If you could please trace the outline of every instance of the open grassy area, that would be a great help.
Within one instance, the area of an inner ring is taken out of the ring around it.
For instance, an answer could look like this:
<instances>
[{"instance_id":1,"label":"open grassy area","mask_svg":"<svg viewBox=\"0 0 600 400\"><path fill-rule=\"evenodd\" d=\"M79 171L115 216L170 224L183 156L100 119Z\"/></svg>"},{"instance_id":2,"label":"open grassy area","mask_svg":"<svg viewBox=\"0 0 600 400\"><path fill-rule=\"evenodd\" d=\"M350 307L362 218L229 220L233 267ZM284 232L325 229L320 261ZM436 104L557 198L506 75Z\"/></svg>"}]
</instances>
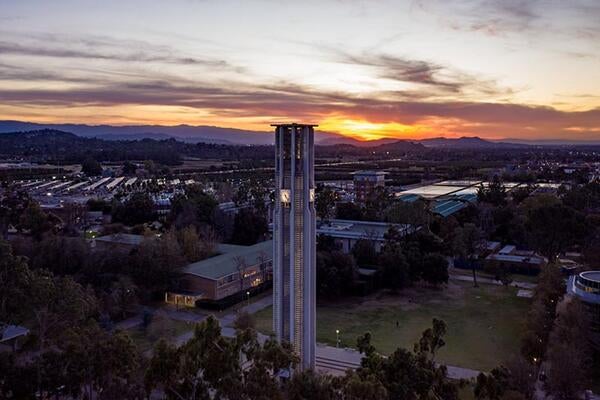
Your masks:
<instances>
[{"instance_id":1,"label":"open grassy area","mask_svg":"<svg viewBox=\"0 0 600 400\"><path fill-rule=\"evenodd\" d=\"M147 328L137 327L126 331L141 352L145 352L152 349L155 343L164 338L169 341L186 332L195 328L193 324L181 321L169 319L169 320L162 321L160 326L155 326L151 325Z\"/></svg>"},{"instance_id":2,"label":"open grassy area","mask_svg":"<svg viewBox=\"0 0 600 400\"><path fill-rule=\"evenodd\" d=\"M437 290L426 288L408 289L398 295L378 294L363 298L353 298L338 302L320 305L317 309L317 341L335 345L336 335L334 330L339 329L342 346L353 347L357 336L369 330L373 336L373 343L380 352L388 355L398 347L411 349L426 328L431 326L432 318L437 317L446 321L448 328L445 347L440 350L438 359L446 364L481 370L489 370L519 351L519 342L531 300L516 297L516 288L482 284L479 288L473 288L470 282L451 282L446 290ZM272 309L268 308L256 314L257 328L264 333L270 333Z\"/></svg>"}]
</instances>

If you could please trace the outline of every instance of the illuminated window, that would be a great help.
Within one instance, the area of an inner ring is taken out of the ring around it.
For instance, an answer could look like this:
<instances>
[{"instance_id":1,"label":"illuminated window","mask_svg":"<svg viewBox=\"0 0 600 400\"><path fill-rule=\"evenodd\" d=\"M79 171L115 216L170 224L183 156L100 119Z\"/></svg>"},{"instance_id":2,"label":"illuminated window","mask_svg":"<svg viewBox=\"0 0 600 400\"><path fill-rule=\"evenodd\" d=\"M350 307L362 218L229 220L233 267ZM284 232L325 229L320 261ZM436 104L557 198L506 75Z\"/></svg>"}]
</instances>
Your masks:
<instances>
[{"instance_id":1,"label":"illuminated window","mask_svg":"<svg viewBox=\"0 0 600 400\"><path fill-rule=\"evenodd\" d=\"M289 189L281 189L280 192L280 199L282 203L286 203L289 204L291 200L291 194Z\"/></svg>"}]
</instances>

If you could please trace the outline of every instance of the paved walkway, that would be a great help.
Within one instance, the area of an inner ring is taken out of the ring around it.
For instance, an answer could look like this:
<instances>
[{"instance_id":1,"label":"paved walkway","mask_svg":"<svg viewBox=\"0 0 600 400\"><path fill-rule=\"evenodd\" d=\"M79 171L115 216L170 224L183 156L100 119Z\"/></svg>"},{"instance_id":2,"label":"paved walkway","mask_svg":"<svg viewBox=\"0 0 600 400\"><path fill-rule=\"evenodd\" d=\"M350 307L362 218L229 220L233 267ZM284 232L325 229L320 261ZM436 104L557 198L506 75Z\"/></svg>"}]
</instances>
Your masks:
<instances>
[{"instance_id":1,"label":"paved walkway","mask_svg":"<svg viewBox=\"0 0 600 400\"><path fill-rule=\"evenodd\" d=\"M349 348L338 348L321 344L317 344L316 353L316 370L324 373L328 373L337 376L343 375L347 369L355 369L359 367L361 362L362 356L357 350ZM449 379L471 379L476 378L480 371L471 369L454 366L446 366Z\"/></svg>"},{"instance_id":2,"label":"paved walkway","mask_svg":"<svg viewBox=\"0 0 600 400\"><path fill-rule=\"evenodd\" d=\"M535 289L537 285L533 283L518 281L514 281L509 284L509 286L524 289L531 290ZM477 280L478 283L492 284L501 286L504 285L501 281L485 277L479 277L478 275ZM448 279L460 281L473 282L473 277L465 275L457 274L451 274Z\"/></svg>"},{"instance_id":3,"label":"paved walkway","mask_svg":"<svg viewBox=\"0 0 600 400\"><path fill-rule=\"evenodd\" d=\"M221 328L223 336L231 337L235 337L235 329L232 327L237 316L238 312L248 312L249 314L253 314L272 305L272 296L266 296L264 297L238 309L238 310L228 313L218 318ZM179 346L185 343L193 337L194 332L192 330L182 334L175 338L174 343ZM199 322L205 319L209 315L200 315L196 314L197 319L194 319L193 322ZM259 340L263 343L268 337L259 333ZM190 314L189 312L184 314Z\"/></svg>"},{"instance_id":4,"label":"paved walkway","mask_svg":"<svg viewBox=\"0 0 600 400\"><path fill-rule=\"evenodd\" d=\"M143 322L143 316L141 313L133 317L126 319L115 324L114 327L115 330L128 330L138 326L142 324Z\"/></svg>"}]
</instances>

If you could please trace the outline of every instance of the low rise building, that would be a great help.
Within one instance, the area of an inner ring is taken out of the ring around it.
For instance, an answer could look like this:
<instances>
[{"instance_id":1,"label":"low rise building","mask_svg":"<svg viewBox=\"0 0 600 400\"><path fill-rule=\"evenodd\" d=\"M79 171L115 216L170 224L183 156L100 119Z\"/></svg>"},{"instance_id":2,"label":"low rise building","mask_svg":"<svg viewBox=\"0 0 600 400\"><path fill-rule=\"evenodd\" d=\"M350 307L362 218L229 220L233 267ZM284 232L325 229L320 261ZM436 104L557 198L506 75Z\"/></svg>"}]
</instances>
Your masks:
<instances>
[{"instance_id":1,"label":"low rise building","mask_svg":"<svg viewBox=\"0 0 600 400\"><path fill-rule=\"evenodd\" d=\"M536 274L540 272L542 268L546 263L546 259L532 251L526 250L519 250L513 245L506 245L496 253L489 254L485 259L485 268L492 268L497 267L506 269L510 272L515 272L529 274Z\"/></svg>"},{"instance_id":2,"label":"low rise building","mask_svg":"<svg viewBox=\"0 0 600 400\"><path fill-rule=\"evenodd\" d=\"M225 304L233 302L237 299L243 299L246 292L251 292L271 282L272 278L272 267L273 245L272 241L266 241L250 246L244 246L225 244L219 245L218 255L201 261L189 264L181 270L181 276L177 290L170 291L165 294L165 301L170 304L189 306L196 306L199 302L209 304Z\"/></svg>"},{"instance_id":3,"label":"low rise building","mask_svg":"<svg viewBox=\"0 0 600 400\"><path fill-rule=\"evenodd\" d=\"M126 233L118 233L97 237L91 241L91 246L95 251L106 251L128 253L135 248L139 246L145 237L141 235L130 234Z\"/></svg>"},{"instance_id":4,"label":"low rise building","mask_svg":"<svg viewBox=\"0 0 600 400\"><path fill-rule=\"evenodd\" d=\"M365 170L363 171L358 171L353 173L354 188L356 200L360 202L364 202L373 190L378 187L385 187L385 178L386 172L382 171Z\"/></svg>"},{"instance_id":5,"label":"low rise building","mask_svg":"<svg viewBox=\"0 0 600 400\"><path fill-rule=\"evenodd\" d=\"M372 241L376 251L379 252L385 240L384 236L392 224L399 230L400 235L404 236L414 232L415 230L413 226L405 224L393 224L378 222L334 219L327 221L322 221L317 224L317 235L325 235L333 238L336 245L340 250L346 253L350 253L358 240L364 239Z\"/></svg>"}]
</instances>

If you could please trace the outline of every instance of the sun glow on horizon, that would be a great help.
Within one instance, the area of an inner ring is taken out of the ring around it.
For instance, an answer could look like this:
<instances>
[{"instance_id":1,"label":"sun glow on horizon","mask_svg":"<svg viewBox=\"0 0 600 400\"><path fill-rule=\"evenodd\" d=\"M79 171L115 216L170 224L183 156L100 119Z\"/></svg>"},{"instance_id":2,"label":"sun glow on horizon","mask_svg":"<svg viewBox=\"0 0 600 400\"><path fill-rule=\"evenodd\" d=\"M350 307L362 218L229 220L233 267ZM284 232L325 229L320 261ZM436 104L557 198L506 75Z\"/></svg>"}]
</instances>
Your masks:
<instances>
[{"instance_id":1,"label":"sun glow on horizon","mask_svg":"<svg viewBox=\"0 0 600 400\"><path fill-rule=\"evenodd\" d=\"M424 124L416 124L410 125L397 122L371 122L363 119L359 120L341 116L342 117L332 117L326 118L319 123L319 129L324 131L333 132L360 140L365 141L375 140L385 138L410 139L418 139L434 135L435 130L431 126Z\"/></svg>"}]
</instances>

